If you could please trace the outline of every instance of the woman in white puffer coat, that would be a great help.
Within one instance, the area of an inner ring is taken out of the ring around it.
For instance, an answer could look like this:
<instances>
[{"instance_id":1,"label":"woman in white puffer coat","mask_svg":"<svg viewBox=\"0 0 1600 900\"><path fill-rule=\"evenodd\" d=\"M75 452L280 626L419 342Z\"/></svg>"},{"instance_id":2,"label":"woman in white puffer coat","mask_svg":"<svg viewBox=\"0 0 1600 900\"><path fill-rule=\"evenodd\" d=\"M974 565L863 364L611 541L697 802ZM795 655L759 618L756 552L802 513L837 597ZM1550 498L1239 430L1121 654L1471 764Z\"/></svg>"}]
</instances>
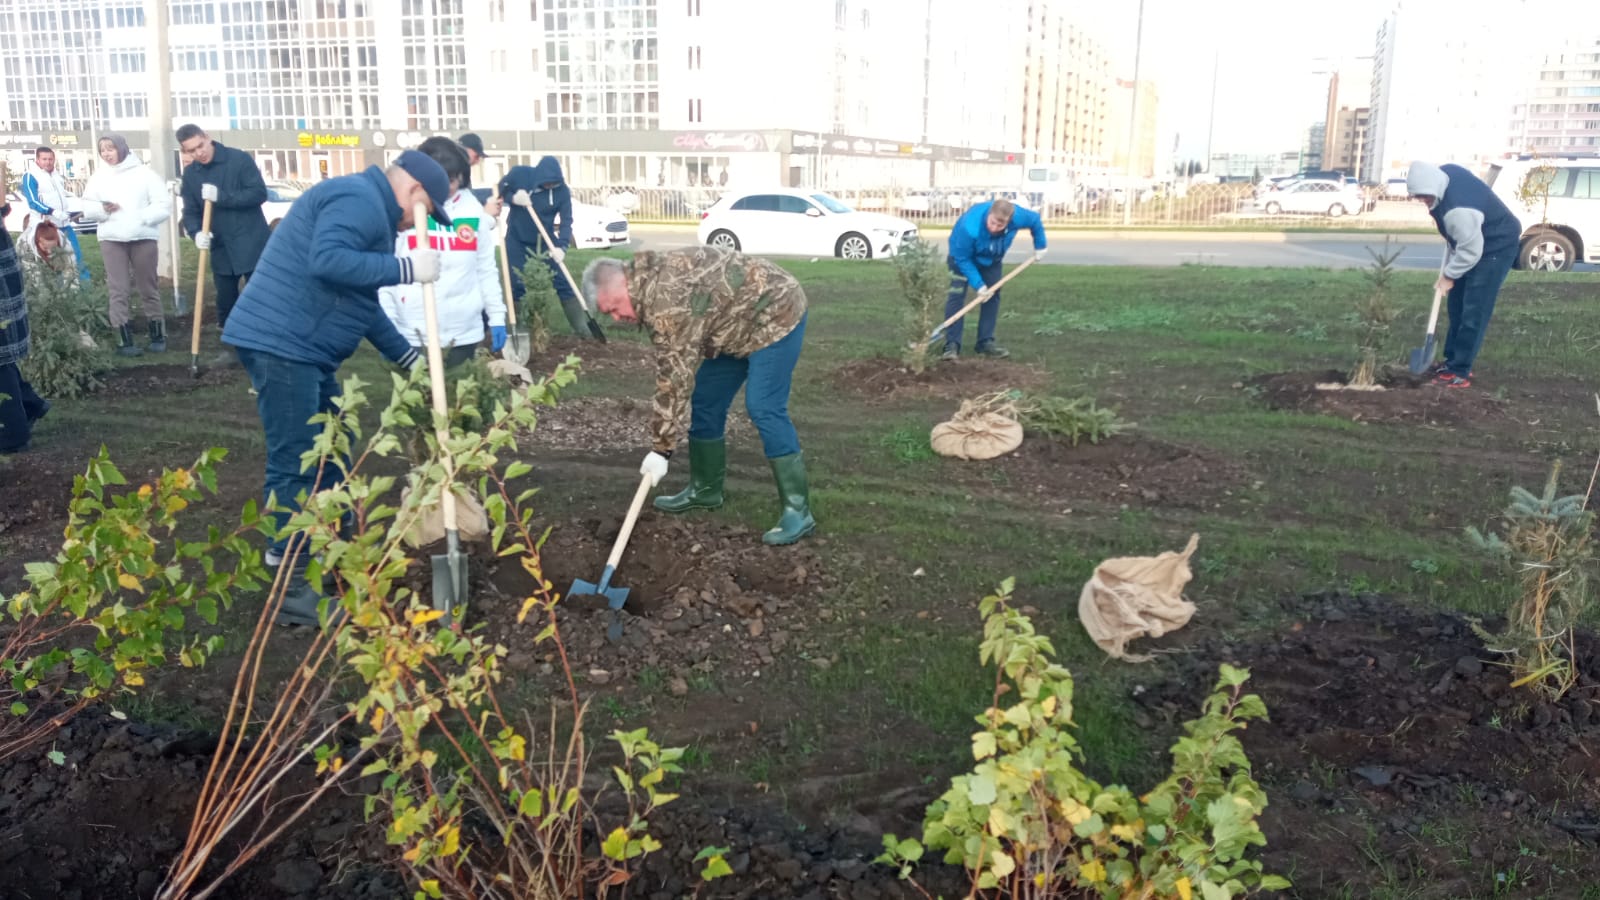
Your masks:
<instances>
[{"instance_id":1,"label":"woman in white puffer coat","mask_svg":"<svg viewBox=\"0 0 1600 900\"><path fill-rule=\"evenodd\" d=\"M149 330L149 351L165 351L165 332L162 303L157 288L158 250L158 226L171 216L171 195L163 179L128 150L127 142L121 135L109 134L100 138L98 150L103 164L90 179L84 193L85 217L99 223L97 233L108 284L110 322L119 334L118 355L137 356L143 352L133 342L129 301L131 291L138 290Z\"/></svg>"},{"instance_id":2,"label":"woman in white puffer coat","mask_svg":"<svg viewBox=\"0 0 1600 900\"><path fill-rule=\"evenodd\" d=\"M454 225L442 227L429 220L429 243L440 255L440 275L434 285L441 348L448 369L470 360L485 337L485 324L489 326L492 350L498 352L506 341L506 308L495 256L494 222L471 191L463 188L470 170L465 151L450 139L442 136L426 139L417 149L437 161L449 177L453 193L444 208ZM421 285L399 285L379 289L380 305L402 336L418 349L426 346L426 319ZM408 230L397 237L396 254L404 258L411 252L415 231Z\"/></svg>"}]
</instances>

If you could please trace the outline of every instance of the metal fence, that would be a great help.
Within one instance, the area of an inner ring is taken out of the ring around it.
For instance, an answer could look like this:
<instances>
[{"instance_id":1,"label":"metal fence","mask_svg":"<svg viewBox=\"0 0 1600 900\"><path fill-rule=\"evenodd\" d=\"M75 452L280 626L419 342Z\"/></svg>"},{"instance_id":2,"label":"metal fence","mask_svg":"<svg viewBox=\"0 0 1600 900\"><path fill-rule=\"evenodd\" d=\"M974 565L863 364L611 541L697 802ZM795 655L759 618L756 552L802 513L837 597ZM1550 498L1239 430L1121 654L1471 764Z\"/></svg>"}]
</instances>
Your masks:
<instances>
[{"instance_id":1,"label":"metal fence","mask_svg":"<svg viewBox=\"0 0 1600 900\"><path fill-rule=\"evenodd\" d=\"M827 193L855 209L895 214L921 225L950 225L971 205L1002 196L1039 211L1055 227L1117 228L1125 226L1235 229L1334 228L1388 230L1432 227L1426 211L1420 204L1384 195L1382 188L1350 188L1309 195L1282 193L1246 184L1199 184L1186 186L1140 189L1131 196L1119 188L1084 186L1074 191L1071 200L1048 202L1039 196L1013 190L970 189L876 190L831 190ZM573 188L574 200L613 209L635 222L693 223L727 191L711 188Z\"/></svg>"}]
</instances>

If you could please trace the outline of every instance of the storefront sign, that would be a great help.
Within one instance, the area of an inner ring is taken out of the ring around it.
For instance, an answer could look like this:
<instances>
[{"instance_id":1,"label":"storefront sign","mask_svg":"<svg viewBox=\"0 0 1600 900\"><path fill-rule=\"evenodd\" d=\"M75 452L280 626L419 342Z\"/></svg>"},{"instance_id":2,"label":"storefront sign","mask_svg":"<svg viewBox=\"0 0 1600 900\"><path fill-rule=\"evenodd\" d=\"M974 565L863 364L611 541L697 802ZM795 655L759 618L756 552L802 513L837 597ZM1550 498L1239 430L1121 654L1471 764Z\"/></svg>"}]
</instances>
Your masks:
<instances>
[{"instance_id":1,"label":"storefront sign","mask_svg":"<svg viewBox=\"0 0 1600 900\"><path fill-rule=\"evenodd\" d=\"M75 147L79 145L79 136L76 134L55 134L49 135L47 143L53 146L64 147Z\"/></svg>"},{"instance_id":2,"label":"storefront sign","mask_svg":"<svg viewBox=\"0 0 1600 900\"><path fill-rule=\"evenodd\" d=\"M356 134L315 134L301 131L298 135L298 145L304 148L317 147L359 147L361 142L360 136Z\"/></svg>"},{"instance_id":3,"label":"storefront sign","mask_svg":"<svg viewBox=\"0 0 1600 900\"><path fill-rule=\"evenodd\" d=\"M7 144L15 144L38 145L44 143L46 137L41 134L5 134L0 136L0 142Z\"/></svg>"},{"instance_id":4,"label":"storefront sign","mask_svg":"<svg viewBox=\"0 0 1600 900\"><path fill-rule=\"evenodd\" d=\"M675 148L694 150L717 150L757 152L769 149L767 140L761 134L754 132L682 132L675 135L672 143Z\"/></svg>"}]
</instances>

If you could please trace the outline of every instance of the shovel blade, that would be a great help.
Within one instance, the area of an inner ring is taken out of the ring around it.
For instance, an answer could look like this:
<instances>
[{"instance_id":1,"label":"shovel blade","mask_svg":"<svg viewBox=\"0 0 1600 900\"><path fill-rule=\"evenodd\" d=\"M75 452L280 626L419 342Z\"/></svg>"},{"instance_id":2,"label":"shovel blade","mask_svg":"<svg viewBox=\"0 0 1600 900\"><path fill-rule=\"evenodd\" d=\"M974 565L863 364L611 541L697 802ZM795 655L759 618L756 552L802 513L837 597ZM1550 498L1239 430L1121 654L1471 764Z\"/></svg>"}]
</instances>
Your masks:
<instances>
[{"instance_id":1,"label":"shovel blade","mask_svg":"<svg viewBox=\"0 0 1600 900\"><path fill-rule=\"evenodd\" d=\"M597 583L581 580L575 580L567 592L568 599L584 596L601 596L605 598L609 607L615 610L622 609L631 589L624 587L607 587L603 591Z\"/></svg>"},{"instance_id":2,"label":"shovel blade","mask_svg":"<svg viewBox=\"0 0 1600 900\"><path fill-rule=\"evenodd\" d=\"M527 330L509 330L507 340L501 352L503 358L520 366L526 366L529 359L531 350L529 338Z\"/></svg>"},{"instance_id":3,"label":"shovel blade","mask_svg":"<svg viewBox=\"0 0 1600 900\"><path fill-rule=\"evenodd\" d=\"M603 344L608 343L607 337L596 320L591 315L588 319L588 328L592 336L599 342Z\"/></svg>"},{"instance_id":4,"label":"shovel blade","mask_svg":"<svg viewBox=\"0 0 1600 900\"><path fill-rule=\"evenodd\" d=\"M1422 375L1433 362L1435 343L1435 338L1431 334L1426 337L1423 348L1414 349L1411 353L1409 361L1409 370L1414 375Z\"/></svg>"},{"instance_id":5,"label":"shovel blade","mask_svg":"<svg viewBox=\"0 0 1600 900\"><path fill-rule=\"evenodd\" d=\"M444 612L446 624L453 624L459 609L465 605L467 594L467 564L463 554L457 552L430 556L432 571L432 596L433 608Z\"/></svg>"}]
</instances>

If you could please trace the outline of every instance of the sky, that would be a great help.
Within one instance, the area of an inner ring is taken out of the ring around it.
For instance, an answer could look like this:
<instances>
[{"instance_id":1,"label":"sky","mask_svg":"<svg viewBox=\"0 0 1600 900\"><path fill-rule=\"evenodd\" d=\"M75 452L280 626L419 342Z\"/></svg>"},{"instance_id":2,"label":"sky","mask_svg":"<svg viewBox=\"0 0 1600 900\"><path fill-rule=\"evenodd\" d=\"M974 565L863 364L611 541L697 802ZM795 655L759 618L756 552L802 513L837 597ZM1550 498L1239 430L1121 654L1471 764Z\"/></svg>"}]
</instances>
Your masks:
<instances>
[{"instance_id":1,"label":"sky","mask_svg":"<svg viewBox=\"0 0 1600 900\"><path fill-rule=\"evenodd\" d=\"M1332 5L1279 0L1218 0L1206 4L1183 0L1144 0L1139 78L1157 81L1160 104L1158 150L1164 154L1177 140L1177 159L1205 159L1214 74L1217 87L1212 152L1264 153L1299 149L1309 125L1323 118L1329 73L1337 59L1372 55L1377 29L1394 5L1394 0L1350 0ZM1138 0L1121 0L1105 6L1097 25L1124 64L1119 66L1118 77L1131 77Z\"/></svg>"}]
</instances>

